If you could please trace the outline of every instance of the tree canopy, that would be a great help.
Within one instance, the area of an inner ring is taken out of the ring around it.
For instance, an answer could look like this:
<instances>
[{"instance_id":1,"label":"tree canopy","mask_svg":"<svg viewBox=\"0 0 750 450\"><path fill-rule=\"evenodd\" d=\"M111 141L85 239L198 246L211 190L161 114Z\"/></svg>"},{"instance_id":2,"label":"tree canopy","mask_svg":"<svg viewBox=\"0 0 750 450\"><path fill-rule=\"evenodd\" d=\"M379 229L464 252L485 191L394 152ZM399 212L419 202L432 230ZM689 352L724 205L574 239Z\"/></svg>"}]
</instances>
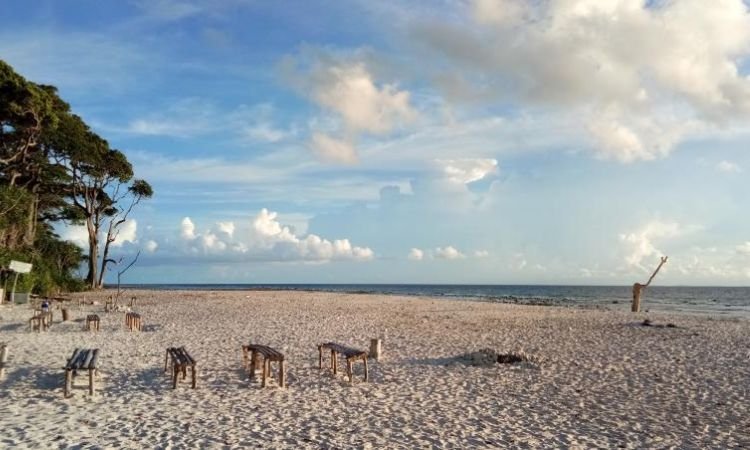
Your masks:
<instances>
[{"instance_id":1,"label":"tree canopy","mask_svg":"<svg viewBox=\"0 0 750 450\"><path fill-rule=\"evenodd\" d=\"M108 262L109 245L117 238L119 228L127 219L133 208L143 199L154 195L151 186L144 180L134 178L133 168L124 153L111 147L107 141L95 133L59 96L55 87L33 83L15 72L11 66L0 59L0 274L8 275L4 268L13 257L35 263L32 279L39 279L32 287L38 291L50 291L77 288L78 281L73 272L85 261L87 266L86 285L91 288L101 288ZM56 222L85 225L88 232L88 251L86 255L75 245L61 240L53 231Z\"/></svg>"}]
</instances>

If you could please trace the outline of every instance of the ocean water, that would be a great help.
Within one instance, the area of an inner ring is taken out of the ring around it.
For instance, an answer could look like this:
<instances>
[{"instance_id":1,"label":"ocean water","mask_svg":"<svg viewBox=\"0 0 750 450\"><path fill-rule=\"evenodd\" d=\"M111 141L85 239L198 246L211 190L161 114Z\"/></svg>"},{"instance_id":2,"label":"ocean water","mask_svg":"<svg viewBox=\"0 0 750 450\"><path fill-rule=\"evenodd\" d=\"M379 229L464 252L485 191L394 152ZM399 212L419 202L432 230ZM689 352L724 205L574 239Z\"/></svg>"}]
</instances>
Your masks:
<instances>
[{"instance_id":1,"label":"ocean water","mask_svg":"<svg viewBox=\"0 0 750 450\"><path fill-rule=\"evenodd\" d=\"M492 302L583 307L594 307L629 310L632 299L632 286L570 286L538 285L428 285L406 284L143 284L123 286L127 288L163 290L289 290L366 293L418 296L425 296L448 299L460 299L465 298ZM645 290L641 299L641 308L645 311L673 311L750 317L750 287L702 287L652 286Z\"/></svg>"}]
</instances>

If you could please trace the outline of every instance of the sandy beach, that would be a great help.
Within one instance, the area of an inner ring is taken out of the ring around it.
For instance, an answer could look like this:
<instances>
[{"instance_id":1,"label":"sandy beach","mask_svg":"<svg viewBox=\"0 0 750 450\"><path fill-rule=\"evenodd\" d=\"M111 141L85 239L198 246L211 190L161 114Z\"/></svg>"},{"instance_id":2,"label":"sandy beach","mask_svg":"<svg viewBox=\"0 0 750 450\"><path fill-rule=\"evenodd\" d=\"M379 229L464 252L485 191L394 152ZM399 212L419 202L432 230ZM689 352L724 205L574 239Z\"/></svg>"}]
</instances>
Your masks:
<instances>
[{"instance_id":1,"label":"sandy beach","mask_svg":"<svg viewBox=\"0 0 750 450\"><path fill-rule=\"evenodd\" d=\"M124 312L104 312L103 301L109 292L86 295L100 305L71 306L71 320L62 323L59 309L48 332L28 332L27 323L33 312L28 305L0 306L0 341L8 344L10 352L5 375L0 382L0 448L386 448L745 448L750 446L750 322L742 317L732 319L682 314L635 314L611 310L511 305L411 297L279 291L133 291L145 325L142 333L124 330ZM370 363L370 382L363 383L361 365L355 365L355 380L351 385L342 371L318 370L317 342L334 341L366 350L372 337L384 337L384 358ZM250 342L270 345L286 354L288 387L281 389L273 382L263 389L243 372L241 346ZM87 392L87 376L77 377L72 398L63 399L63 365L76 347L100 348L100 375L93 398ZM165 348L183 345L198 362L198 389L182 381L175 391L163 369ZM473 365L464 355L483 348L531 355L532 363ZM101 316L101 332L82 331L86 313ZM654 326L640 325L646 317Z\"/></svg>"}]
</instances>

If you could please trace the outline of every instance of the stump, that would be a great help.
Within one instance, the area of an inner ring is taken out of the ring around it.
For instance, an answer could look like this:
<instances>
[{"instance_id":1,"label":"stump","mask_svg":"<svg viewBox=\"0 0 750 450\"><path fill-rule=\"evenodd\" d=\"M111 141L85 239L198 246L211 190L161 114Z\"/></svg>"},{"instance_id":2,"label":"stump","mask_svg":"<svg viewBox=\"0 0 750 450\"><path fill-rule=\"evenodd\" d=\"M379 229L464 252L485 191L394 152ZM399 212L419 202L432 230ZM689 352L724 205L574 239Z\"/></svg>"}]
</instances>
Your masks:
<instances>
[{"instance_id":1,"label":"stump","mask_svg":"<svg viewBox=\"0 0 750 450\"><path fill-rule=\"evenodd\" d=\"M382 355L382 339L370 339L370 350L369 355L377 361L379 361Z\"/></svg>"},{"instance_id":2,"label":"stump","mask_svg":"<svg viewBox=\"0 0 750 450\"><path fill-rule=\"evenodd\" d=\"M62 313L62 321L68 321L69 319L69 311L67 308L63 308L61 309Z\"/></svg>"}]
</instances>

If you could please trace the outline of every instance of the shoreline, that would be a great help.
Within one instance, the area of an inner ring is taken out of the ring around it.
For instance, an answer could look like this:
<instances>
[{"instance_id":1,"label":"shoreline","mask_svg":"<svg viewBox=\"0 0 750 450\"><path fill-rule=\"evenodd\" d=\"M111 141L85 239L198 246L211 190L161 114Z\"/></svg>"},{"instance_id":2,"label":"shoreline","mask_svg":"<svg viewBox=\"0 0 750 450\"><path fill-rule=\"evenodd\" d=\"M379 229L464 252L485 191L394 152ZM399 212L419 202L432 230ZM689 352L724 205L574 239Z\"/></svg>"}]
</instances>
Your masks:
<instances>
[{"instance_id":1,"label":"shoreline","mask_svg":"<svg viewBox=\"0 0 750 450\"><path fill-rule=\"evenodd\" d=\"M24 306L0 307L0 340L10 343L10 358L0 386L0 424L6 432L2 441L7 446L48 446L53 443L125 448L176 446L230 448L257 446L280 448L547 447L681 447L726 448L750 445L750 406L746 396L750 386L749 337L747 321L665 313L648 313L653 326L639 326L645 315L595 309L561 308L396 296L290 291L172 291L128 290L124 297L138 296L137 311L144 320L143 332L124 331L123 312L103 313L103 305L71 306L71 321L60 322L59 310L49 331L35 334L24 329L31 310ZM354 382L318 367L317 343L332 341L367 350L370 338L383 337L384 359L370 362L370 382L363 383L361 365L355 365ZM249 341L269 345L284 353L287 363L287 388L249 382L242 368L241 346ZM101 374L94 397L89 396L83 379L76 382L71 399L62 399L63 363L77 347L100 348ZM163 369L165 347L183 345L198 362L198 387L194 390L181 381L175 391ZM481 349L528 354L534 361L527 364L474 364L473 355ZM92 312L101 316L101 332L82 332L83 318ZM111 293L107 291L74 295L102 301Z\"/></svg>"}]
</instances>

